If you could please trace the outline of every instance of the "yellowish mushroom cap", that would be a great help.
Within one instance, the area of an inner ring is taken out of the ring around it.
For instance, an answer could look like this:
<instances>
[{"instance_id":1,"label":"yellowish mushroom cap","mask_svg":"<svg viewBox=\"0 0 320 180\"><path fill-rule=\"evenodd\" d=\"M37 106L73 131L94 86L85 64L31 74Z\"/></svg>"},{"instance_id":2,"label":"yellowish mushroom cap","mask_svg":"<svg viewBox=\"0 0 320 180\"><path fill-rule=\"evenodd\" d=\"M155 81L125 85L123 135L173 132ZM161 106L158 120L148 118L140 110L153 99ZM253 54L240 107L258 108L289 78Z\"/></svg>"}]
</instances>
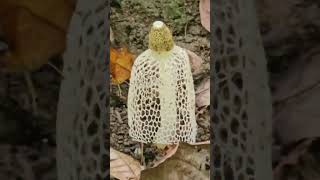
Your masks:
<instances>
[{"instance_id":1,"label":"yellowish mushroom cap","mask_svg":"<svg viewBox=\"0 0 320 180\"><path fill-rule=\"evenodd\" d=\"M174 47L174 42L172 36L172 34L168 27L161 21L155 21L153 24L149 33L149 49L153 50L158 52L169 51Z\"/></svg>"}]
</instances>

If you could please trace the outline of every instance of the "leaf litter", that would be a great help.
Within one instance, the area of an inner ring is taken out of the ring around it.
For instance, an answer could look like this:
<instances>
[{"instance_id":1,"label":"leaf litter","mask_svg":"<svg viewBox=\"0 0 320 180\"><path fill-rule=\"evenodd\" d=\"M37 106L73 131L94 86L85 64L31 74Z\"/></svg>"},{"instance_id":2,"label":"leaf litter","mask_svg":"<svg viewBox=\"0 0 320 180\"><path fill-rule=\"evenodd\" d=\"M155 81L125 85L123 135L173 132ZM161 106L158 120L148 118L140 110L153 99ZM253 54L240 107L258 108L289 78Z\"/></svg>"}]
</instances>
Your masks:
<instances>
[{"instance_id":1,"label":"leaf litter","mask_svg":"<svg viewBox=\"0 0 320 180\"><path fill-rule=\"evenodd\" d=\"M175 154L160 165L155 168L147 169L142 172L141 176L141 180L162 180L166 179L175 180L188 180L192 179L203 180L209 180L210 178L209 174L210 164L209 159L210 145L200 145L194 146L182 143Z\"/></svg>"},{"instance_id":2,"label":"leaf litter","mask_svg":"<svg viewBox=\"0 0 320 180\"><path fill-rule=\"evenodd\" d=\"M110 148L110 172L111 176L112 176L119 179L120 180L128 180L126 179L138 180L140 179L140 175L141 171L143 168L138 161L134 159L130 156L115 150L112 148Z\"/></svg>"},{"instance_id":3,"label":"leaf litter","mask_svg":"<svg viewBox=\"0 0 320 180\"><path fill-rule=\"evenodd\" d=\"M120 48L118 49L110 48L110 70L112 78L112 83L117 85L122 83L130 78L131 71L133 64L134 59L134 55L133 54L129 52L127 48Z\"/></svg>"},{"instance_id":4,"label":"leaf litter","mask_svg":"<svg viewBox=\"0 0 320 180\"><path fill-rule=\"evenodd\" d=\"M277 107L277 111L274 117L275 130L282 143L286 144L305 138L320 137L320 133L319 129L320 125L320 112L317 105L320 101L320 70L319 72L320 64L320 48L316 48L301 58L301 61L297 61L295 64L291 65L289 71L279 80L276 92L274 94L274 103Z\"/></svg>"}]
</instances>

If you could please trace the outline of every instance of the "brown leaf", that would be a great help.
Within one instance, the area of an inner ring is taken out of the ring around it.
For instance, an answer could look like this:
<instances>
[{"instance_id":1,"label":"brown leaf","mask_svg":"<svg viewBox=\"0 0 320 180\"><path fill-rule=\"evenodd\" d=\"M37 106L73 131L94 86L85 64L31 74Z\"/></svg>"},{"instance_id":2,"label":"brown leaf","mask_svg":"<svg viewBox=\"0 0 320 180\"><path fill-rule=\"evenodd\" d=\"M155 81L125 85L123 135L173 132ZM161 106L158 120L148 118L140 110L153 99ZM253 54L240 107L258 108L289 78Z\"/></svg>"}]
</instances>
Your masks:
<instances>
[{"instance_id":1,"label":"brown leaf","mask_svg":"<svg viewBox=\"0 0 320 180\"><path fill-rule=\"evenodd\" d=\"M196 105L199 107L207 106L210 105L210 79L207 79L203 80L197 88L195 93L196 95Z\"/></svg>"},{"instance_id":2,"label":"brown leaf","mask_svg":"<svg viewBox=\"0 0 320 180\"><path fill-rule=\"evenodd\" d=\"M110 48L110 67L112 78L112 83L115 84L120 84L130 78L131 73L131 69L133 65L134 57L134 55L129 52L128 49L124 48L122 48L118 49Z\"/></svg>"},{"instance_id":3,"label":"brown leaf","mask_svg":"<svg viewBox=\"0 0 320 180\"><path fill-rule=\"evenodd\" d=\"M7 0L1 0L0 13L1 18L0 25L0 30L2 33L2 39L8 44L9 50L0 54L0 63L5 70L14 72L35 70L39 68L44 64L46 64L51 56L59 54L63 52L65 47L66 30L70 19L74 9L68 4L61 0L56 1L54 0L45 1L35 0L15 0L11 1Z\"/></svg>"},{"instance_id":4,"label":"brown leaf","mask_svg":"<svg viewBox=\"0 0 320 180\"><path fill-rule=\"evenodd\" d=\"M320 70L319 72L320 64L320 48L312 51L295 64L290 66L288 73L282 80L278 82L277 89L273 96L276 107L276 113L274 117L274 127L282 142L285 144L304 138L315 137L320 137L320 132L318 127L320 127L320 113L318 104L320 100Z\"/></svg>"},{"instance_id":5,"label":"brown leaf","mask_svg":"<svg viewBox=\"0 0 320 180\"><path fill-rule=\"evenodd\" d=\"M112 176L119 179L120 180L126 180L130 179L135 180L139 180L141 172L143 169L139 162L130 156L115 150L112 148L110 148L110 172L111 176Z\"/></svg>"},{"instance_id":6,"label":"brown leaf","mask_svg":"<svg viewBox=\"0 0 320 180\"><path fill-rule=\"evenodd\" d=\"M197 55L193 52L189 50L186 50L188 54L191 67L192 73L195 74L199 74L197 73L201 72L201 66L203 62L202 58Z\"/></svg>"},{"instance_id":7,"label":"brown leaf","mask_svg":"<svg viewBox=\"0 0 320 180\"><path fill-rule=\"evenodd\" d=\"M75 1L73 0L45 0L47 1L39 0L0 0L1 3L1 1L5 2L9 2L13 5L17 6L22 7L32 12L37 18L41 18L46 21L53 26L56 26L56 28L65 30L68 28L70 19L73 13L73 12L75 5Z\"/></svg>"},{"instance_id":8,"label":"brown leaf","mask_svg":"<svg viewBox=\"0 0 320 180\"><path fill-rule=\"evenodd\" d=\"M309 151L311 146L313 142L316 142L316 138L311 138L306 140L305 140L296 146L287 156L282 159L279 163L273 170L273 175L275 180L278 180L289 179L285 177L291 172L288 172L288 167L297 167L294 169L296 169L301 172L306 172L307 176L313 176L310 179L319 179L314 177L315 174L309 172L310 165L315 165L311 162L314 160L308 158L308 156L313 156L312 152ZM310 164L305 164L305 161L309 161ZM301 179L309 179L305 177ZM316 163L316 167L316 168L319 167ZM299 172L296 173L301 175ZM319 177L319 173L317 173L318 175ZM316 158L315 159L317 162Z\"/></svg>"},{"instance_id":9,"label":"brown leaf","mask_svg":"<svg viewBox=\"0 0 320 180\"><path fill-rule=\"evenodd\" d=\"M159 160L155 162L154 163L152 167L150 168L154 168L158 166L166 160L171 157L175 154L179 146L179 144L173 144L175 145L170 145L166 146L167 148L167 150L165 152L165 156L163 157Z\"/></svg>"},{"instance_id":10,"label":"brown leaf","mask_svg":"<svg viewBox=\"0 0 320 180\"><path fill-rule=\"evenodd\" d=\"M204 28L208 31L210 32L210 0L200 0L199 7L201 23Z\"/></svg>"},{"instance_id":11,"label":"brown leaf","mask_svg":"<svg viewBox=\"0 0 320 180\"><path fill-rule=\"evenodd\" d=\"M210 180L209 173L209 158L210 146L206 145L194 146L186 144L180 144L178 149L176 153L170 158L165 161L165 162L154 168L143 170L141 174L141 180L188 180L192 179L203 180Z\"/></svg>"}]
</instances>

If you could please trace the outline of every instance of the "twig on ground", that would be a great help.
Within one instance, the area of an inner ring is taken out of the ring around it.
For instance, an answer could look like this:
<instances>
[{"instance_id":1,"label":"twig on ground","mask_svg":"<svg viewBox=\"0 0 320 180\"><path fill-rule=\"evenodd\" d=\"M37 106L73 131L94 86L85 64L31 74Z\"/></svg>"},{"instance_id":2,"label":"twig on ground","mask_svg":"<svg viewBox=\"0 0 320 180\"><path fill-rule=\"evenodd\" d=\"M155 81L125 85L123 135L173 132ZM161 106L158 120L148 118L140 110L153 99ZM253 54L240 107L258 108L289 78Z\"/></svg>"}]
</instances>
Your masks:
<instances>
[{"instance_id":1,"label":"twig on ground","mask_svg":"<svg viewBox=\"0 0 320 180\"><path fill-rule=\"evenodd\" d=\"M279 105L278 104L284 103L290 100L290 99L297 98L297 97L302 95L309 91L313 90L315 88L320 85L320 80L317 81L317 82L299 91L295 92L294 93L290 95L285 97L278 100L276 100L271 104L275 105Z\"/></svg>"},{"instance_id":2,"label":"twig on ground","mask_svg":"<svg viewBox=\"0 0 320 180\"><path fill-rule=\"evenodd\" d=\"M118 88L119 97L122 97L122 92L121 88L119 84L117 84Z\"/></svg>"},{"instance_id":3,"label":"twig on ground","mask_svg":"<svg viewBox=\"0 0 320 180\"><path fill-rule=\"evenodd\" d=\"M63 72L60 70L53 64L49 61L47 64L55 70L58 74L62 76L63 79L64 77Z\"/></svg>"},{"instance_id":4,"label":"twig on ground","mask_svg":"<svg viewBox=\"0 0 320 180\"><path fill-rule=\"evenodd\" d=\"M31 73L29 72L24 72L24 76L27 83L28 88L32 99L32 103L31 101L33 113L36 115L38 115L37 97L37 95L31 78Z\"/></svg>"},{"instance_id":5,"label":"twig on ground","mask_svg":"<svg viewBox=\"0 0 320 180\"><path fill-rule=\"evenodd\" d=\"M187 33L187 29L189 21L187 21L184 28L184 35L186 39Z\"/></svg>"}]
</instances>

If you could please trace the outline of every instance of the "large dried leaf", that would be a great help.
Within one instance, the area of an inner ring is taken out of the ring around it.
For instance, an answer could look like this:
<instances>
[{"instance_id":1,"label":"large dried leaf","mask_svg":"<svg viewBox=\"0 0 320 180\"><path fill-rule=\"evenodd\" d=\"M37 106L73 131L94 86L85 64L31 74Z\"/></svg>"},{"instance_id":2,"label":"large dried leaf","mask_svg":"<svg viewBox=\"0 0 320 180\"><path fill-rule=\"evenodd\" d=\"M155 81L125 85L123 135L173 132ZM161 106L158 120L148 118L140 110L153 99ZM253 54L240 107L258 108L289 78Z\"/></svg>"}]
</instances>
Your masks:
<instances>
[{"instance_id":1,"label":"large dried leaf","mask_svg":"<svg viewBox=\"0 0 320 180\"><path fill-rule=\"evenodd\" d=\"M320 164L317 156L319 152L320 139L314 138L309 139L305 140L296 146L288 155L288 156L282 159L273 171L274 177L275 180L299 179L308 180L314 180L320 178Z\"/></svg>"},{"instance_id":2,"label":"large dried leaf","mask_svg":"<svg viewBox=\"0 0 320 180\"><path fill-rule=\"evenodd\" d=\"M194 75L199 73L200 71L201 73L201 68L203 61L204 60L193 52L189 50L186 50L188 54L191 67L192 72Z\"/></svg>"},{"instance_id":3,"label":"large dried leaf","mask_svg":"<svg viewBox=\"0 0 320 180\"><path fill-rule=\"evenodd\" d=\"M1 39L8 43L9 49L5 53L1 53L0 58L0 64L8 71L17 71L34 70L47 63L49 58L54 55L62 53L65 47L65 36L67 27L73 11L73 8L62 0L55 1L53 0L46 1L32 0L11 0L13 1L5 0L0 0L0 13L1 19L0 23Z\"/></svg>"},{"instance_id":4,"label":"large dried leaf","mask_svg":"<svg viewBox=\"0 0 320 180\"><path fill-rule=\"evenodd\" d=\"M288 154L288 156L284 157L279 163L273 170L274 178L277 180L281 180L284 172L285 166L289 165L293 165L298 163L298 160L301 155L306 151L308 146L312 143L312 140L306 140L306 141L298 145L293 151Z\"/></svg>"},{"instance_id":5,"label":"large dried leaf","mask_svg":"<svg viewBox=\"0 0 320 180\"><path fill-rule=\"evenodd\" d=\"M134 59L134 55L129 52L128 49L124 48L117 49L111 48L110 48L110 67L112 78L112 83L115 84L120 84L129 79L130 77L131 71L131 67L132 69Z\"/></svg>"},{"instance_id":6,"label":"large dried leaf","mask_svg":"<svg viewBox=\"0 0 320 180\"><path fill-rule=\"evenodd\" d=\"M186 144L180 144L178 149L176 153L172 157L168 159L163 163L158 166L159 167L143 170L141 174L141 180L188 180L192 179L203 180L210 180L209 173L209 159L210 145L204 145L194 146Z\"/></svg>"},{"instance_id":7,"label":"large dried leaf","mask_svg":"<svg viewBox=\"0 0 320 180\"><path fill-rule=\"evenodd\" d=\"M75 1L73 0L45 0L47 1L39 0L0 0L0 2L8 2L13 5L16 6L22 7L32 12L37 18L41 18L57 28L58 28L65 31L68 28L70 19L72 15L74 7L75 7Z\"/></svg>"},{"instance_id":8,"label":"large dried leaf","mask_svg":"<svg viewBox=\"0 0 320 180\"><path fill-rule=\"evenodd\" d=\"M179 146L179 144L176 144L172 145L168 145L166 151L165 150L165 155L159 160L153 163L153 166L150 168L154 168L158 166L162 163L166 161L169 158L173 156L176 152Z\"/></svg>"},{"instance_id":9,"label":"large dried leaf","mask_svg":"<svg viewBox=\"0 0 320 180\"><path fill-rule=\"evenodd\" d=\"M138 161L134 159L130 156L115 150L112 148L110 148L110 172L111 176L112 176L119 179L120 180L129 180L127 179L134 180L139 180L142 169L143 169Z\"/></svg>"},{"instance_id":10,"label":"large dried leaf","mask_svg":"<svg viewBox=\"0 0 320 180\"><path fill-rule=\"evenodd\" d=\"M196 105L199 107L207 106L210 105L210 79L205 79L205 80L201 82L199 86L197 88L195 94L196 92Z\"/></svg>"},{"instance_id":11,"label":"large dried leaf","mask_svg":"<svg viewBox=\"0 0 320 180\"><path fill-rule=\"evenodd\" d=\"M320 64L320 49L313 51L303 58L298 62L290 67L288 74L279 82L278 89L274 95L274 101L277 106L276 110L278 111L275 116L274 120L275 130L284 144L304 138L313 137L320 137L320 133L319 129L320 125L320 113L318 105L320 101L320 70L319 72Z\"/></svg>"},{"instance_id":12,"label":"large dried leaf","mask_svg":"<svg viewBox=\"0 0 320 180\"><path fill-rule=\"evenodd\" d=\"M201 23L204 28L208 31L210 32L210 0L200 0L199 7Z\"/></svg>"}]
</instances>

